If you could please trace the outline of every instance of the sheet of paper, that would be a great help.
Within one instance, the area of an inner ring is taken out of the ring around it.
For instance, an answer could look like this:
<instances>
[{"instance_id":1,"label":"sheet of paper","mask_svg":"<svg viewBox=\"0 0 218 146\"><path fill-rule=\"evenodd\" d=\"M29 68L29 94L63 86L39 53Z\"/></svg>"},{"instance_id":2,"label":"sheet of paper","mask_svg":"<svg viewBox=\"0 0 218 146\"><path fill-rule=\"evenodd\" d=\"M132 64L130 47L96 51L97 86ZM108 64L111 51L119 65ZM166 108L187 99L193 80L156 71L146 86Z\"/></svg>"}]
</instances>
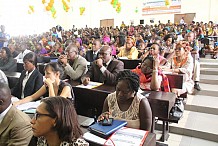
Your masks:
<instances>
[{"instance_id":1,"label":"sheet of paper","mask_svg":"<svg viewBox=\"0 0 218 146\"><path fill-rule=\"evenodd\" d=\"M148 131L146 131L137 129L122 127L124 128L122 128L117 131L107 140L106 145L111 145L122 146L126 145L124 146L141 146L143 143L148 133Z\"/></svg>"},{"instance_id":2,"label":"sheet of paper","mask_svg":"<svg viewBox=\"0 0 218 146\"><path fill-rule=\"evenodd\" d=\"M37 101L35 102L30 102L22 104L17 106L17 109L21 110L34 109L35 109L39 106L40 102L41 101Z\"/></svg>"},{"instance_id":3,"label":"sheet of paper","mask_svg":"<svg viewBox=\"0 0 218 146\"><path fill-rule=\"evenodd\" d=\"M78 87L90 89L97 87L103 84L104 83L94 82L90 81L88 85L86 86L82 84L75 87Z\"/></svg>"}]
</instances>

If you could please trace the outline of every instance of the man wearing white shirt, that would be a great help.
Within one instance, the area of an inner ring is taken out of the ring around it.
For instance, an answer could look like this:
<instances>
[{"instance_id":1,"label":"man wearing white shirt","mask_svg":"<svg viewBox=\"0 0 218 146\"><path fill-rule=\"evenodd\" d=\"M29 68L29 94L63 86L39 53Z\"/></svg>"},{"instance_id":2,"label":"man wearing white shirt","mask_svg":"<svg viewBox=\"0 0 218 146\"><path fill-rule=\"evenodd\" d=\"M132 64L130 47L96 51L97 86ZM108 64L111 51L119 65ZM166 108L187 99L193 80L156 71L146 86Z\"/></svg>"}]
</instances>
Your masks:
<instances>
[{"instance_id":1,"label":"man wearing white shirt","mask_svg":"<svg viewBox=\"0 0 218 146\"><path fill-rule=\"evenodd\" d=\"M16 59L17 61L17 63L23 63L23 59L25 55L31 52L31 51L27 49L27 45L24 41L23 43L21 43L20 47L20 51L21 51L18 55L18 56L13 59Z\"/></svg>"},{"instance_id":2,"label":"man wearing white shirt","mask_svg":"<svg viewBox=\"0 0 218 146\"><path fill-rule=\"evenodd\" d=\"M7 84L1 83L0 84L0 146L9 146L14 145L27 146L29 143L32 137L32 130L30 122L30 117L13 106L11 100L11 93L10 89Z\"/></svg>"}]
</instances>

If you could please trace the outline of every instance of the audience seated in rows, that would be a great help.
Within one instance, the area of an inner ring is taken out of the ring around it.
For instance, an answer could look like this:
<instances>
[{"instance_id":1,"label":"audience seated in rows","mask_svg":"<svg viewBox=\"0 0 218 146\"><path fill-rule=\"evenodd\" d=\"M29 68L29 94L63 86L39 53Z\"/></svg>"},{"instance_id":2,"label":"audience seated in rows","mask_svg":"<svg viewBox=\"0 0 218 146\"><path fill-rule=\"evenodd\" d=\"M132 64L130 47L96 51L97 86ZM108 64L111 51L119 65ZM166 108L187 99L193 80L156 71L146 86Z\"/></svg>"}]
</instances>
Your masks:
<instances>
[{"instance_id":1,"label":"audience seated in rows","mask_svg":"<svg viewBox=\"0 0 218 146\"><path fill-rule=\"evenodd\" d=\"M19 101L12 103L17 106L18 105L32 101L40 99L41 96L49 97L58 96L62 96L62 97L71 99L73 102L74 98L74 94L71 85L61 80L63 73L62 67L57 63L55 62L51 62L45 66L45 78L44 85L37 91L32 94L32 95L27 96Z\"/></svg>"}]
</instances>

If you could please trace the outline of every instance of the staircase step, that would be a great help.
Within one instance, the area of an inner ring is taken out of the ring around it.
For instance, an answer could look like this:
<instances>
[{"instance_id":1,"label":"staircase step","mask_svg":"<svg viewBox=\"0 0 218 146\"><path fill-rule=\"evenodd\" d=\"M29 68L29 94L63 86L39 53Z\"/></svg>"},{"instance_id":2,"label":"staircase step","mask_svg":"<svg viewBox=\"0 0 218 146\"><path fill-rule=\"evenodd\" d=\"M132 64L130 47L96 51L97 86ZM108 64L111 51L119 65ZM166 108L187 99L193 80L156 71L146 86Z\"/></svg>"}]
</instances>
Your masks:
<instances>
[{"instance_id":1,"label":"staircase step","mask_svg":"<svg viewBox=\"0 0 218 146\"><path fill-rule=\"evenodd\" d=\"M206 58L200 58L200 63L204 62L209 63L207 62L212 63L218 63L218 59L214 59Z\"/></svg>"},{"instance_id":2,"label":"staircase step","mask_svg":"<svg viewBox=\"0 0 218 146\"><path fill-rule=\"evenodd\" d=\"M217 85L218 83L218 76L216 75L209 75L201 74L200 77L200 83L211 84Z\"/></svg>"},{"instance_id":3,"label":"staircase step","mask_svg":"<svg viewBox=\"0 0 218 146\"><path fill-rule=\"evenodd\" d=\"M185 110L193 111L198 112L211 114L218 115L218 98L216 97L201 95L188 95L187 102L185 106Z\"/></svg>"},{"instance_id":4,"label":"staircase step","mask_svg":"<svg viewBox=\"0 0 218 146\"><path fill-rule=\"evenodd\" d=\"M217 123L218 125L218 117L217 115L202 113L189 111L185 110L183 116L179 122L177 125L177 123L173 123L169 124L169 129L171 134L172 133L179 134L203 139L211 141L218 142L218 128ZM158 121L156 124L156 129L161 129L162 123L162 121Z\"/></svg>"},{"instance_id":5,"label":"staircase step","mask_svg":"<svg viewBox=\"0 0 218 146\"><path fill-rule=\"evenodd\" d=\"M201 62L200 65L200 67L205 68L218 68L218 63L214 62L216 63L212 62Z\"/></svg>"},{"instance_id":6,"label":"staircase step","mask_svg":"<svg viewBox=\"0 0 218 146\"><path fill-rule=\"evenodd\" d=\"M208 91L214 91L218 93L218 90L217 85L210 84L200 83L200 86L203 92L204 90ZM201 92L200 90L199 94ZM205 93L205 95L206 95L206 94ZM218 94L217 93L217 95L218 95ZM216 95L215 94L215 96L216 96Z\"/></svg>"},{"instance_id":7,"label":"staircase step","mask_svg":"<svg viewBox=\"0 0 218 146\"><path fill-rule=\"evenodd\" d=\"M200 74L213 75L218 75L218 68L200 68Z\"/></svg>"},{"instance_id":8,"label":"staircase step","mask_svg":"<svg viewBox=\"0 0 218 146\"><path fill-rule=\"evenodd\" d=\"M193 96L194 95L198 95L211 96L218 97L217 94L218 96L218 89L217 85L211 84L200 83L201 91L194 90Z\"/></svg>"}]
</instances>

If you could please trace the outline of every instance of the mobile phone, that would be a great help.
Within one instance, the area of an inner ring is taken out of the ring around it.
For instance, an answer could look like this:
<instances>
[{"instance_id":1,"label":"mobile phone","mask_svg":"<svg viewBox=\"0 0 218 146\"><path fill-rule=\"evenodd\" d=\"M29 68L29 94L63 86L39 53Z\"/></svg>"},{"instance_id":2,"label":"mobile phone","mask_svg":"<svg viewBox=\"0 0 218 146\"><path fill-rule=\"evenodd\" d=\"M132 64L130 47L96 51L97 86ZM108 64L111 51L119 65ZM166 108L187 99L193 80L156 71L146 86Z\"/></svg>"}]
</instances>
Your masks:
<instances>
[{"instance_id":1,"label":"mobile phone","mask_svg":"<svg viewBox=\"0 0 218 146\"><path fill-rule=\"evenodd\" d=\"M104 119L102 122L103 127L104 126L108 126L112 125L113 121L113 118L108 118L110 119Z\"/></svg>"}]
</instances>

